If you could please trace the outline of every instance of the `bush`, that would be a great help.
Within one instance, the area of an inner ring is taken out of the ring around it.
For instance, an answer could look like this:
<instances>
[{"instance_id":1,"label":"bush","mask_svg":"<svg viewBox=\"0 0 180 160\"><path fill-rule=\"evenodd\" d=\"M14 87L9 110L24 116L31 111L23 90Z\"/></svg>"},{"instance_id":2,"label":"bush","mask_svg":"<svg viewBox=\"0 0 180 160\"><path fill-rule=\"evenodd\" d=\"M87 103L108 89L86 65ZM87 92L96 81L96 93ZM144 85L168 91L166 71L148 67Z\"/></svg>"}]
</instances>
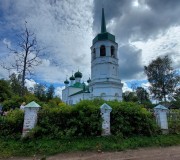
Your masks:
<instances>
[{"instance_id":1,"label":"bush","mask_svg":"<svg viewBox=\"0 0 180 160\"><path fill-rule=\"evenodd\" d=\"M21 135L23 126L24 112L18 109L14 109L16 110L12 110L8 112L6 116L0 116L0 136L6 137L10 136L8 137L16 137L20 135Z\"/></svg>"},{"instance_id":2,"label":"bush","mask_svg":"<svg viewBox=\"0 0 180 160\"><path fill-rule=\"evenodd\" d=\"M154 119L151 113L146 110L146 109L135 103L129 102L118 102L114 101L112 102L108 102L109 105L112 106L111 119L111 130L112 134L116 135L121 134L126 137L126 136L139 135L146 135L148 136L154 134L158 129L158 128Z\"/></svg>"},{"instance_id":3,"label":"bush","mask_svg":"<svg viewBox=\"0 0 180 160\"><path fill-rule=\"evenodd\" d=\"M62 137L67 136L65 137L74 136L85 136L100 135L101 131L101 120L99 108L94 105L90 104L85 101L84 102L80 102L80 103L73 107L63 105L59 107L49 108L44 108L39 112L38 121L38 130L36 130L36 136L47 135L48 135L53 138L56 137Z\"/></svg>"},{"instance_id":4,"label":"bush","mask_svg":"<svg viewBox=\"0 0 180 160\"><path fill-rule=\"evenodd\" d=\"M82 101L74 106L68 106L63 103L59 103L58 106L53 107L49 107L45 105L39 110L38 115L38 120L37 125L29 134L29 138L47 136L50 138L75 137L80 136L97 136L101 135L102 119L100 113L100 106L106 101L102 100L96 99L91 101L89 100ZM135 103L125 102L109 101L105 102L112 107L111 118L111 133L114 135L121 135L125 137L136 135L144 135L148 136L154 134L157 130L157 126L153 117L146 109ZM0 134L1 136L18 134L22 132L23 112L19 110L15 110L10 112L6 117L0 119L0 131L2 131Z\"/></svg>"},{"instance_id":5,"label":"bush","mask_svg":"<svg viewBox=\"0 0 180 160\"><path fill-rule=\"evenodd\" d=\"M171 110L168 116L168 120L169 132L175 134L180 134L180 110L176 109L172 110Z\"/></svg>"}]
</instances>

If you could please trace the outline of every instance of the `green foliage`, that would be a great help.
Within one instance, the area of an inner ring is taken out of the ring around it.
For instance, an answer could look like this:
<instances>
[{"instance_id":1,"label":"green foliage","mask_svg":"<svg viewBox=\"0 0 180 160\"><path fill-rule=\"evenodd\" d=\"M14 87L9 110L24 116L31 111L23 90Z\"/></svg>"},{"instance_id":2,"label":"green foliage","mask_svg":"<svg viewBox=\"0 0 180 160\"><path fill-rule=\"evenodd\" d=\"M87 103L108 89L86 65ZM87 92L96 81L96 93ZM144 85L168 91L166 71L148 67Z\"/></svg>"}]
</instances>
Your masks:
<instances>
[{"instance_id":1,"label":"green foliage","mask_svg":"<svg viewBox=\"0 0 180 160\"><path fill-rule=\"evenodd\" d=\"M9 81L8 81L1 79L0 82L0 102L2 102L7 99L11 98L12 94L12 91L10 87Z\"/></svg>"},{"instance_id":2,"label":"green foliage","mask_svg":"<svg viewBox=\"0 0 180 160\"><path fill-rule=\"evenodd\" d=\"M44 108L39 112L38 125L39 129L35 132L36 136L44 135L48 135L53 138L56 137L62 137L67 136L65 137L74 136L83 136L100 135L101 131L101 120L99 108L94 105L89 105L86 101L80 103L73 107L63 105L59 107L48 108Z\"/></svg>"},{"instance_id":3,"label":"green foliage","mask_svg":"<svg viewBox=\"0 0 180 160\"><path fill-rule=\"evenodd\" d=\"M137 94L138 102L141 104L145 104L143 103L149 102L150 104L149 95L146 90L142 87L137 87L136 92L136 96Z\"/></svg>"},{"instance_id":4,"label":"green foliage","mask_svg":"<svg viewBox=\"0 0 180 160\"><path fill-rule=\"evenodd\" d=\"M55 89L53 85L50 85L47 90L46 94L47 100L48 100L52 99L54 95Z\"/></svg>"},{"instance_id":5,"label":"green foliage","mask_svg":"<svg viewBox=\"0 0 180 160\"><path fill-rule=\"evenodd\" d=\"M22 111L18 109L14 109L16 110L12 110L8 112L6 116L0 116L0 136L7 137L16 137L20 136L22 132L23 122L24 115L23 111Z\"/></svg>"},{"instance_id":6,"label":"green foliage","mask_svg":"<svg viewBox=\"0 0 180 160\"><path fill-rule=\"evenodd\" d=\"M173 133L177 134L180 134L180 110L170 110L170 112L168 116L168 122L169 132L175 134Z\"/></svg>"},{"instance_id":7,"label":"green foliage","mask_svg":"<svg viewBox=\"0 0 180 160\"><path fill-rule=\"evenodd\" d=\"M168 56L162 57L164 58L159 57L151 62L149 65L144 67L145 73L147 74L148 80L149 81L151 85L149 89L150 89L151 93L153 93L154 97L161 101L164 100L166 103L166 97L171 98L172 98L173 92L174 92L176 87L179 82L180 78L180 76L173 71L172 64L172 63Z\"/></svg>"},{"instance_id":8,"label":"green foliage","mask_svg":"<svg viewBox=\"0 0 180 160\"><path fill-rule=\"evenodd\" d=\"M42 84L36 84L34 88L34 93L37 98L42 101L46 101L46 92L45 91L46 87Z\"/></svg>"},{"instance_id":9,"label":"green foliage","mask_svg":"<svg viewBox=\"0 0 180 160\"><path fill-rule=\"evenodd\" d=\"M92 136L97 136L101 135L102 119L100 113L100 107L105 101L100 99L96 99L91 101L89 100L85 100L80 102L74 106L68 106L63 103L58 103L58 105L49 107L48 105L44 105L41 109L38 114L38 119L37 126L33 129L29 135L29 137L38 137L47 136L51 138L63 137ZM154 119L150 113L146 109L135 103L131 103L114 101L105 102L110 105L113 109L111 113L111 131L113 135L121 135L125 137L136 135L146 135L148 136L156 133L157 129ZM22 131L17 129L15 133L19 133Z\"/></svg>"},{"instance_id":10,"label":"green foliage","mask_svg":"<svg viewBox=\"0 0 180 160\"><path fill-rule=\"evenodd\" d=\"M15 96L14 96L9 100L5 100L3 103L3 110L7 110L6 111L11 109L18 108L19 108L21 104L24 100L23 101L23 97Z\"/></svg>"},{"instance_id":11,"label":"green foliage","mask_svg":"<svg viewBox=\"0 0 180 160\"><path fill-rule=\"evenodd\" d=\"M55 97L51 99L49 99L48 104L48 106L53 107L62 106L62 102L60 98L59 97Z\"/></svg>"},{"instance_id":12,"label":"green foliage","mask_svg":"<svg viewBox=\"0 0 180 160\"><path fill-rule=\"evenodd\" d=\"M158 128L157 127L154 119L151 113L146 110L146 109L135 103L129 102L117 102L113 101L115 102L108 102L108 104L112 107L111 118L111 130L112 134L116 135L121 134L126 137L126 136L139 135L150 135L155 134Z\"/></svg>"},{"instance_id":13,"label":"green foliage","mask_svg":"<svg viewBox=\"0 0 180 160\"><path fill-rule=\"evenodd\" d=\"M122 96L123 96L123 100L126 102L138 102L138 98L135 92L125 91L127 92L124 92Z\"/></svg>"}]
</instances>

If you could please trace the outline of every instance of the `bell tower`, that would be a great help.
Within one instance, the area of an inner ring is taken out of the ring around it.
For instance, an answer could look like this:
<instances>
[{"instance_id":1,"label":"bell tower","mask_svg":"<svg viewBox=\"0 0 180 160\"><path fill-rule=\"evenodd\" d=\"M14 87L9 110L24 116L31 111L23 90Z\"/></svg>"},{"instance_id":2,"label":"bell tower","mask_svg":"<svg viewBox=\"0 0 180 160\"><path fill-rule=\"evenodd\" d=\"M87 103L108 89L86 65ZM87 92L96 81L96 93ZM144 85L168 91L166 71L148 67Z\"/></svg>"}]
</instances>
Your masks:
<instances>
[{"instance_id":1,"label":"bell tower","mask_svg":"<svg viewBox=\"0 0 180 160\"><path fill-rule=\"evenodd\" d=\"M102 9L101 29L101 33L98 34L93 40L91 48L91 81L90 86L91 98L101 98L107 100L112 100L117 99L115 100L121 101L122 99L122 89L123 83L122 85L119 75L119 74L118 54L117 53L118 49L118 45L115 40L115 36L108 32L107 33L106 26L105 17L104 13L104 9Z\"/></svg>"}]
</instances>

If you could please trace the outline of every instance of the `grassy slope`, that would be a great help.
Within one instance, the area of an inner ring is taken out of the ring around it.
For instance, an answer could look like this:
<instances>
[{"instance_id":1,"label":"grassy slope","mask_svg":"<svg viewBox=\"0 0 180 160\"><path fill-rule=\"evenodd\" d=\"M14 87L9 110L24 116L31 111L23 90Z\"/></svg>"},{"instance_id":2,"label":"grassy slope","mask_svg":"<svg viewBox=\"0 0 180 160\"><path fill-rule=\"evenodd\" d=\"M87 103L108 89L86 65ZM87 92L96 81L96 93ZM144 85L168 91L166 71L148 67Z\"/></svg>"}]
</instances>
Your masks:
<instances>
[{"instance_id":1,"label":"grassy slope","mask_svg":"<svg viewBox=\"0 0 180 160\"><path fill-rule=\"evenodd\" d=\"M126 139L122 139L122 138L116 136L104 137L80 138L60 139L45 139L23 140L0 139L0 158L4 157L17 156L32 156L36 154L41 155L50 155L58 153L67 152L84 151L88 150L89 151L119 151L129 149L133 149L141 147L150 147L165 146L180 145L180 135L158 135L160 136L150 137L134 137Z\"/></svg>"}]
</instances>

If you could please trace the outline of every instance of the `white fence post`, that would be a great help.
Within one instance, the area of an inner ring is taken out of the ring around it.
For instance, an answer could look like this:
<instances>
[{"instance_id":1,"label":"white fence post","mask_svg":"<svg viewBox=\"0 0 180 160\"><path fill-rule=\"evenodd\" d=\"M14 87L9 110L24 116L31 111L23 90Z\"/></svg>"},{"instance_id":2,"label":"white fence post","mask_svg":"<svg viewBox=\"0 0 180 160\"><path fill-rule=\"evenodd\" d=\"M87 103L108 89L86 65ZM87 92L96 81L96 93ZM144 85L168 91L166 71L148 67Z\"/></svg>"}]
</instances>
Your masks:
<instances>
[{"instance_id":1,"label":"white fence post","mask_svg":"<svg viewBox=\"0 0 180 160\"><path fill-rule=\"evenodd\" d=\"M103 118L102 127L102 134L100 135L104 136L109 135L111 134L110 129L110 113L112 110L112 108L108 105L105 103L100 107L101 112L102 120Z\"/></svg>"},{"instance_id":2,"label":"white fence post","mask_svg":"<svg viewBox=\"0 0 180 160\"><path fill-rule=\"evenodd\" d=\"M167 134L168 132L168 123L167 114L169 110L165 107L161 105L159 105L154 108L154 112L156 117L156 121L159 126L161 129L163 134Z\"/></svg>"},{"instance_id":3,"label":"white fence post","mask_svg":"<svg viewBox=\"0 0 180 160\"><path fill-rule=\"evenodd\" d=\"M30 130L34 128L37 122L37 114L40 107L36 102L33 101L31 102L24 107L24 113L25 111L24 115L24 119L23 130L22 137L25 137Z\"/></svg>"}]
</instances>

